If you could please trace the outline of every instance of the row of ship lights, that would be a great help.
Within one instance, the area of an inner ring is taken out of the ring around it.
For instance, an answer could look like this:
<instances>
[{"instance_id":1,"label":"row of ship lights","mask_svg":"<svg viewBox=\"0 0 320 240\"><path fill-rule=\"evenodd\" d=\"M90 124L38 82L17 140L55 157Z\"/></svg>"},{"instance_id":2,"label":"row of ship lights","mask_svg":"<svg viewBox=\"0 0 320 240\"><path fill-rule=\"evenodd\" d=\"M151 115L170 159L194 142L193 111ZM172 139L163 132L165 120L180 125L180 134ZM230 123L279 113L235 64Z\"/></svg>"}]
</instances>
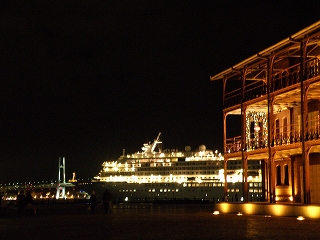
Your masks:
<instances>
[{"instance_id":1,"label":"row of ship lights","mask_svg":"<svg viewBox=\"0 0 320 240\"><path fill-rule=\"evenodd\" d=\"M157 175L157 176L152 174L150 177L150 181L146 179L144 180L139 181L137 176L133 175L129 177L123 176L113 176L111 175L109 176L111 180L122 180L124 181L129 179L127 178L130 178L132 182L148 183L149 182L176 182L180 184L185 182L187 177L179 177L179 179L178 179L171 174L170 175L169 177L166 177L164 181L161 180L162 176L161 175ZM229 176L227 182L235 183L236 182L241 182L242 180L242 170L239 170L239 172L238 176L234 177L233 175L230 179ZM224 177L223 170L219 170L219 174L218 174L220 183L221 182L224 182ZM204 181L200 178L199 178L194 182L201 183ZM248 181L252 181L254 180L252 176L248 176Z\"/></svg>"},{"instance_id":2,"label":"row of ship lights","mask_svg":"<svg viewBox=\"0 0 320 240\"><path fill-rule=\"evenodd\" d=\"M186 157L186 161L202 160L204 159L206 160L212 158L216 158L213 160L223 160L222 154L217 152L219 151L217 150L216 149L215 154L209 154L205 155L206 152L205 151L201 151L199 152L199 156L195 155L191 157ZM122 163L118 163L117 161L112 161L114 162L105 162L104 165L105 166L104 170L108 170L108 167L112 167L112 171L118 171L120 167L121 169ZM129 171L128 163L125 163L124 166L126 167L124 167L126 171ZM164 153L161 153L158 157L165 157ZM134 171L135 169L134 164L131 169L131 171ZM130 156L131 155L127 155L128 158L133 157L134 157L134 155ZM172 152L171 155L174 156L175 152ZM157 156L154 153L153 157L156 158ZM170 163L170 161L168 158L167 163ZM182 155L178 157L183 157L183 155ZM163 165L165 163L164 161Z\"/></svg>"},{"instance_id":3,"label":"row of ship lights","mask_svg":"<svg viewBox=\"0 0 320 240\"><path fill-rule=\"evenodd\" d=\"M216 150L214 154L206 154L206 151L201 151L199 152L199 156L195 155L186 159L186 161L199 160L203 159L204 157L209 158L213 158L211 157L217 158L214 160L223 160L222 154L217 151L219 150ZM118 163L117 161L112 161L114 162L105 162L104 165L104 171L110 171L117 172L121 167L122 169L122 163ZM168 177L166 178L167 182L173 181L173 178L171 173L170 177ZM128 163L125 163L123 169L124 167L125 171L129 171ZM154 180L161 178L161 176L153 176L152 174L151 178ZM222 175L221 179L224 179L223 174L220 170L218 175ZM131 168L131 171L135 172L135 169L134 164ZM185 181L182 179L181 178L178 182L180 181L181 183ZM132 175L132 179L137 178L136 176ZM160 156L160 157L163 156L164 158L164 156L163 152ZM203 182L199 179L198 182L199 183ZM133 154L132 156L128 155L127 157L133 157ZM174 155L175 151L170 154ZM168 160L168 164L170 161L171 160ZM113 170L108 170L111 168ZM156 155L152 156L155 157L156 157ZM161 163L164 164L166 163Z\"/></svg>"},{"instance_id":4,"label":"row of ship lights","mask_svg":"<svg viewBox=\"0 0 320 240\"><path fill-rule=\"evenodd\" d=\"M214 153L210 151L211 152L207 154L205 153L210 152L205 150L204 150L205 151L200 151L192 157L196 158L200 157L201 158L205 157L212 158L212 157L217 158L222 158L222 154L217 151L216 149ZM171 157L172 156L180 157L184 157L184 156L183 152L179 152L178 150L173 150L175 149L171 150ZM145 154L145 156L148 156L148 153L141 153L138 151L137 153L130 155L128 153L127 157L130 158L138 158L141 156L134 156L136 155ZM161 153L157 156L157 153L155 152L153 153L153 157L165 157L165 153L169 152L170 150L168 150ZM199 154L199 156L196 155Z\"/></svg>"}]
</instances>

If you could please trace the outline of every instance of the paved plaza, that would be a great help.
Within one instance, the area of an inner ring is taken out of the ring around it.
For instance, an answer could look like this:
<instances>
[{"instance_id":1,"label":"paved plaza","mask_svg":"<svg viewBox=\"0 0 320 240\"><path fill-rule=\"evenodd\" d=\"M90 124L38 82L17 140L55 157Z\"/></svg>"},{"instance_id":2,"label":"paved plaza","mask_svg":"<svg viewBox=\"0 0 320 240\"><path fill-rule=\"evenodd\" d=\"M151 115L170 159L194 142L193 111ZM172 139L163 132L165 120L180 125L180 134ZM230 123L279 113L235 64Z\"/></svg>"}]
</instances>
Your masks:
<instances>
[{"instance_id":1,"label":"paved plaza","mask_svg":"<svg viewBox=\"0 0 320 240\"><path fill-rule=\"evenodd\" d=\"M307 219L300 221L292 217L268 217L260 215L246 215L238 216L234 214L227 214L213 215L213 205L167 205L163 204L155 205L150 204L124 205L114 205L112 212L108 214L104 214L101 206L98 206L95 214L91 214L86 205L49 206L38 206L36 215L29 218L17 218L13 210L4 217L0 218L0 239L56 239L127 239L181 239L185 240L192 239L302 239L320 239L320 219Z\"/></svg>"}]
</instances>

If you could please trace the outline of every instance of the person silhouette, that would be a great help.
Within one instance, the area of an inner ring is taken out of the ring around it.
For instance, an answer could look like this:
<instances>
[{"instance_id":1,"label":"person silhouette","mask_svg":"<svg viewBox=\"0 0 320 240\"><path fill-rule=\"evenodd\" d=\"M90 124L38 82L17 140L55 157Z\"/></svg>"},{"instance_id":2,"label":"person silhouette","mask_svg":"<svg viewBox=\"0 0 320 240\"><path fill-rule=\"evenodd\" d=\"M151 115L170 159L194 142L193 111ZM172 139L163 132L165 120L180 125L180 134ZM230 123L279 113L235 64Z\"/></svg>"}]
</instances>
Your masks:
<instances>
[{"instance_id":1,"label":"person silhouette","mask_svg":"<svg viewBox=\"0 0 320 240\"><path fill-rule=\"evenodd\" d=\"M34 201L32 196L30 192L27 192L25 198L26 213L26 217L31 217L29 216L33 215L34 211Z\"/></svg>"},{"instance_id":2,"label":"person silhouette","mask_svg":"<svg viewBox=\"0 0 320 240\"><path fill-rule=\"evenodd\" d=\"M18 214L18 216L20 219L23 211L24 211L25 207L26 195L25 197L24 192L25 191L21 190L17 197Z\"/></svg>"},{"instance_id":3,"label":"person silhouette","mask_svg":"<svg viewBox=\"0 0 320 240\"><path fill-rule=\"evenodd\" d=\"M109 211L109 208L111 204L112 199L112 195L110 191L107 188L103 194L103 200L104 212L106 215Z\"/></svg>"},{"instance_id":4,"label":"person silhouette","mask_svg":"<svg viewBox=\"0 0 320 240\"><path fill-rule=\"evenodd\" d=\"M92 193L90 197L90 201L89 199L91 213L94 214L97 202L97 198L95 192L96 191L92 191Z\"/></svg>"}]
</instances>

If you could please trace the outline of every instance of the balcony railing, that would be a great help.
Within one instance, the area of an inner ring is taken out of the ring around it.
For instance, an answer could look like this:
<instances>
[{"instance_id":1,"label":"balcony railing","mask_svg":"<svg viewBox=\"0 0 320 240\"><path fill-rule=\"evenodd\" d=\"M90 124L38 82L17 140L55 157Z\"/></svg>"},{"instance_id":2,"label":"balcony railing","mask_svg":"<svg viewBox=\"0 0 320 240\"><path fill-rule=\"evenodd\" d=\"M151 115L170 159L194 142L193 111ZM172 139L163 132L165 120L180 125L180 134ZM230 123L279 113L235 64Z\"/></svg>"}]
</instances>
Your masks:
<instances>
[{"instance_id":1,"label":"balcony railing","mask_svg":"<svg viewBox=\"0 0 320 240\"><path fill-rule=\"evenodd\" d=\"M242 144L241 141L241 136L237 136L237 137L226 139L225 153L228 153L237 152L241 151L242 147L241 149Z\"/></svg>"},{"instance_id":2,"label":"balcony railing","mask_svg":"<svg viewBox=\"0 0 320 240\"><path fill-rule=\"evenodd\" d=\"M246 143L242 146L241 136L226 139L225 153L230 153L239 152L243 149L245 151L250 151L258 149L267 148L268 146L268 141L267 136L253 137L257 135L252 132L250 139L246 139ZM293 144L302 141L301 135L301 131L298 125L291 125L286 128L293 129L285 133L284 131L280 132L280 129L275 129L275 133L276 132L271 140L271 147L285 145ZM306 129L304 137L305 141L311 141L316 139L320 139L320 134L319 119L315 119L317 120L309 121L309 125Z\"/></svg>"},{"instance_id":3,"label":"balcony railing","mask_svg":"<svg viewBox=\"0 0 320 240\"><path fill-rule=\"evenodd\" d=\"M272 77L270 88L271 93L293 85L301 81L300 72L300 64L297 64L290 67L274 73ZM267 93L266 83L263 81L256 81L245 86L244 95L244 102L266 95ZM315 58L307 61L306 63L305 76L306 80L320 75L320 64L319 59ZM226 93L224 97L224 108L232 107L241 103L241 88L240 88L233 91Z\"/></svg>"},{"instance_id":4,"label":"balcony railing","mask_svg":"<svg viewBox=\"0 0 320 240\"><path fill-rule=\"evenodd\" d=\"M247 85L246 86L244 97L244 101L248 101L267 94L266 84L262 81L258 81ZM241 89L237 89L233 91L225 94L224 99L224 106L225 108L234 106L241 103Z\"/></svg>"}]
</instances>

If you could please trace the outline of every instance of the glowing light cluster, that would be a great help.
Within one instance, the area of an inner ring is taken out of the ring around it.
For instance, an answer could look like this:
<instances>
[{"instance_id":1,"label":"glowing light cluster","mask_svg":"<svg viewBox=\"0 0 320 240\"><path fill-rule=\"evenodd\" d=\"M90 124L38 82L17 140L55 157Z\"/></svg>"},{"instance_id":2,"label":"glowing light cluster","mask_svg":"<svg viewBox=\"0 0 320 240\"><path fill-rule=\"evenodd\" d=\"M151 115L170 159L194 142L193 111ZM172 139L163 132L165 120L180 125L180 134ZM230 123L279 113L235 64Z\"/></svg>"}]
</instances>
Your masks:
<instances>
[{"instance_id":1,"label":"glowing light cluster","mask_svg":"<svg viewBox=\"0 0 320 240\"><path fill-rule=\"evenodd\" d=\"M268 143L268 127L267 114L263 112L257 112L251 111L247 113L246 114L246 142L248 150L253 149L251 148L255 147L259 147L262 145L266 146ZM254 123L253 142L253 146L252 145L251 139L252 139L250 126L251 127L251 126L252 121ZM260 123L262 124L262 128L261 130ZM263 137L260 137L260 133L261 135Z\"/></svg>"}]
</instances>

